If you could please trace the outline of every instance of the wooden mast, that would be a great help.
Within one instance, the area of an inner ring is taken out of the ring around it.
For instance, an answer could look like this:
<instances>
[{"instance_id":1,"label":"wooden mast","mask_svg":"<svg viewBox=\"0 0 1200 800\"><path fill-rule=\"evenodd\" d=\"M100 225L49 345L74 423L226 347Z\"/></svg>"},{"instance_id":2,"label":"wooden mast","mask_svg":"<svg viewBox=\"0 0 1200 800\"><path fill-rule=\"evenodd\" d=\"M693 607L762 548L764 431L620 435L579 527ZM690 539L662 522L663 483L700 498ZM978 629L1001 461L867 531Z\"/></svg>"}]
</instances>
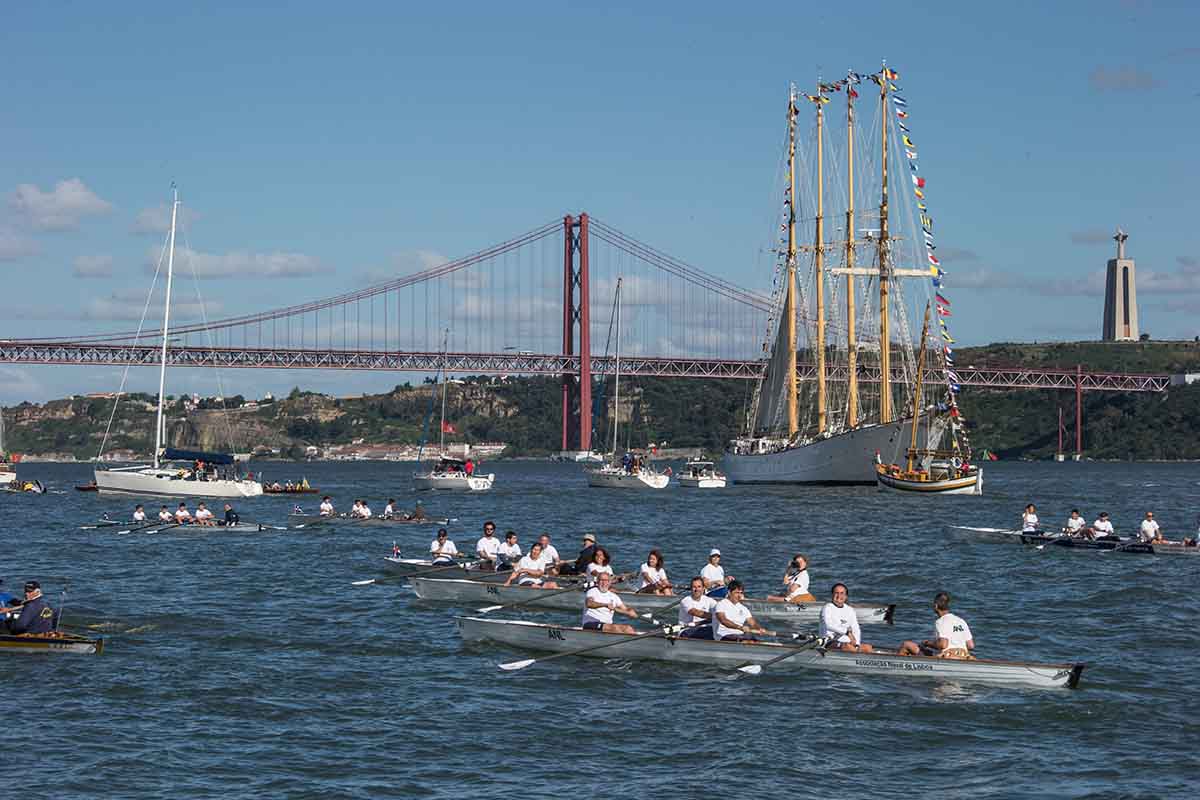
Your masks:
<instances>
[{"instance_id":1,"label":"wooden mast","mask_svg":"<svg viewBox=\"0 0 1200 800\"><path fill-rule=\"evenodd\" d=\"M817 110L817 176L816 199L815 256L816 350L818 433L823 434L827 429L826 338L825 304L824 295L823 194L823 116L824 88L819 83L815 103Z\"/></svg>"},{"instance_id":2,"label":"wooden mast","mask_svg":"<svg viewBox=\"0 0 1200 800\"><path fill-rule=\"evenodd\" d=\"M852 429L858 426L858 397L855 289L853 272L855 258L854 223L854 143L853 128L854 124L853 103L853 83L847 84L848 198L848 208L846 216L846 267L847 337L848 389L847 426Z\"/></svg>"},{"instance_id":3,"label":"wooden mast","mask_svg":"<svg viewBox=\"0 0 1200 800\"><path fill-rule=\"evenodd\" d=\"M889 253L888 199L888 131L889 125L887 96L888 82L886 64L879 74L880 82L882 166L882 191L880 207L880 227L878 247L880 320L879 324L880 370L880 422L884 424L891 423L893 416L890 377L890 334L889 315L890 267L888 263Z\"/></svg>"},{"instance_id":4,"label":"wooden mast","mask_svg":"<svg viewBox=\"0 0 1200 800\"><path fill-rule=\"evenodd\" d=\"M916 383L913 394L912 425L910 446L907 456L907 472L911 474L913 472L917 441L923 378L926 354L926 346L930 317L930 305L927 301L924 317L916 377Z\"/></svg>"},{"instance_id":5,"label":"wooden mast","mask_svg":"<svg viewBox=\"0 0 1200 800\"><path fill-rule=\"evenodd\" d=\"M788 435L790 440L799 431L797 385L795 372L796 358L796 237L795 233L796 213L795 136L795 120L798 113L795 87L791 86L789 94L788 121L788 176L790 196L789 201L786 290L782 324L786 324L788 353L787 362L789 373L786 381L787 393Z\"/></svg>"}]
</instances>

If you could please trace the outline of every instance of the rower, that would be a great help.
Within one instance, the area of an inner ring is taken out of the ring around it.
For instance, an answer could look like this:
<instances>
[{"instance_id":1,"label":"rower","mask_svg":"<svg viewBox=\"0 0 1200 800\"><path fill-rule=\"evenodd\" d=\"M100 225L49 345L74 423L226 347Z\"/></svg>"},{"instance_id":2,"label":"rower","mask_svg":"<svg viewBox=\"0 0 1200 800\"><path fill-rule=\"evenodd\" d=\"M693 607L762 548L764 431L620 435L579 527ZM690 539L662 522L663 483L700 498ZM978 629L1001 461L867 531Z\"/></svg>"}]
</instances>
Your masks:
<instances>
[{"instance_id":1,"label":"rower","mask_svg":"<svg viewBox=\"0 0 1200 800\"><path fill-rule=\"evenodd\" d=\"M414 509L409 518L416 521L421 521L426 519L426 514L420 500L417 500Z\"/></svg>"},{"instance_id":2,"label":"rower","mask_svg":"<svg viewBox=\"0 0 1200 800\"><path fill-rule=\"evenodd\" d=\"M735 579L732 575L726 576L723 568L720 564L721 554L720 549L714 548L710 551L708 562L702 569L700 575L704 580L706 589L710 597L719 599L727 596L728 592L727 586Z\"/></svg>"},{"instance_id":3,"label":"rower","mask_svg":"<svg viewBox=\"0 0 1200 800\"><path fill-rule=\"evenodd\" d=\"M1086 520L1083 518L1078 509L1072 509L1070 516L1067 521L1065 526L1063 532L1070 536L1075 537L1081 536Z\"/></svg>"},{"instance_id":4,"label":"rower","mask_svg":"<svg viewBox=\"0 0 1200 800\"><path fill-rule=\"evenodd\" d=\"M395 502L394 498L388 499L388 501L381 515L381 518L386 519L392 519L395 515L395 510L394 506Z\"/></svg>"},{"instance_id":5,"label":"rower","mask_svg":"<svg viewBox=\"0 0 1200 800\"><path fill-rule=\"evenodd\" d=\"M822 608L819 631L821 637L835 639L826 646L830 649L869 653L874 651L872 646L861 641L861 631L855 611L847 602L848 590L845 584L837 583L832 587L831 601Z\"/></svg>"},{"instance_id":6,"label":"rower","mask_svg":"<svg viewBox=\"0 0 1200 800\"><path fill-rule=\"evenodd\" d=\"M546 572L542 557L541 542L532 544L529 554L521 558L504 585L509 587L515 579L520 586L545 589L558 589L558 585L554 581L545 580Z\"/></svg>"},{"instance_id":7,"label":"rower","mask_svg":"<svg viewBox=\"0 0 1200 800\"><path fill-rule=\"evenodd\" d=\"M480 569L496 570L501 543L494 535L496 528L495 523L490 520L484 523L483 535L476 543L476 553L481 560Z\"/></svg>"},{"instance_id":8,"label":"rower","mask_svg":"<svg viewBox=\"0 0 1200 800\"><path fill-rule=\"evenodd\" d=\"M684 626L679 636L686 638L705 639L713 639L712 613L716 607L717 601L705 594L704 581L700 576L694 576L690 583L690 593L680 601L678 616L679 625Z\"/></svg>"},{"instance_id":9,"label":"rower","mask_svg":"<svg viewBox=\"0 0 1200 800\"><path fill-rule=\"evenodd\" d=\"M522 551L518 543L518 534L514 531L510 530L505 533L505 541L500 545L499 552L500 562L498 569L510 570L519 561L522 556Z\"/></svg>"},{"instance_id":10,"label":"rower","mask_svg":"<svg viewBox=\"0 0 1200 800\"><path fill-rule=\"evenodd\" d=\"M160 522L169 522L173 521L173 517L169 511L166 505L163 505L160 510L158 517Z\"/></svg>"},{"instance_id":11,"label":"rower","mask_svg":"<svg viewBox=\"0 0 1200 800\"><path fill-rule=\"evenodd\" d=\"M214 525L212 512L206 506L204 502L199 502L195 517L195 521L198 525L205 526L210 526Z\"/></svg>"},{"instance_id":12,"label":"rower","mask_svg":"<svg viewBox=\"0 0 1200 800\"><path fill-rule=\"evenodd\" d=\"M146 515L142 504L137 504L133 513L132 518L134 522L144 522L146 519Z\"/></svg>"},{"instance_id":13,"label":"rower","mask_svg":"<svg viewBox=\"0 0 1200 800\"><path fill-rule=\"evenodd\" d=\"M335 512L330 496L325 496L322 501L319 507L319 516L333 516Z\"/></svg>"},{"instance_id":14,"label":"rower","mask_svg":"<svg viewBox=\"0 0 1200 800\"><path fill-rule=\"evenodd\" d=\"M435 539L431 542L430 551L432 558L432 564L435 566L443 566L455 564L454 558L458 553L455 543L448 539L448 534L446 528L440 528Z\"/></svg>"},{"instance_id":15,"label":"rower","mask_svg":"<svg viewBox=\"0 0 1200 800\"><path fill-rule=\"evenodd\" d=\"M559 570L560 574L582 575L586 574L588 566L592 563L597 546L596 536L591 533L584 533L582 540L582 547L574 564L568 565L562 565Z\"/></svg>"},{"instance_id":16,"label":"rower","mask_svg":"<svg viewBox=\"0 0 1200 800\"><path fill-rule=\"evenodd\" d=\"M371 510L366 501L360 501L360 514L363 519L370 519L373 515Z\"/></svg>"},{"instance_id":17,"label":"rower","mask_svg":"<svg viewBox=\"0 0 1200 800\"><path fill-rule=\"evenodd\" d=\"M1139 537L1143 543L1164 543L1165 539L1162 535L1159 524L1155 521L1153 511L1146 511L1145 517L1140 526Z\"/></svg>"},{"instance_id":18,"label":"rower","mask_svg":"<svg viewBox=\"0 0 1200 800\"><path fill-rule=\"evenodd\" d=\"M237 525L240 521L240 517L233 509L230 503L224 503L224 524L227 526Z\"/></svg>"},{"instance_id":19,"label":"rower","mask_svg":"<svg viewBox=\"0 0 1200 800\"><path fill-rule=\"evenodd\" d=\"M547 570L547 574L557 574L560 562L558 551L551 543L551 538L549 534L544 533L539 537L538 542L541 546L541 560Z\"/></svg>"},{"instance_id":20,"label":"rower","mask_svg":"<svg viewBox=\"0 0 1200 800\"><path fill-rule=\"evenodd\" d=\"M808 561L805 555L797 553L790 562L783 578L784 596L770 595L765 599L774 602L788 602L798 604L809 602L815 602L815 597L809 593L810 577L808 571Z\"/></svg>"},{"instance_id":21,"label":"rower","mask_svg":"<svg viewBox=\"0 0 1200 800\"><path fill-rule=\"evenodd\" d=\"M176 524L187 524L192 522L192 516L188 510L185 503L181 501L175 513L174 517Z\"/></svg>"},{"instance_id":22,"label":"rower","mask_svg":"<svg viewBox=\"0 0 1200 800\"><path fill-rule=\"evenodd\" d=\"M1022 518L1022 533L1039 533L1039 521L1034 504L1030 503L1025 508Z\"/></svg>"},{"instance_id":23,"label":"rower","mask_svg":"<svg viewBox=\"0 0 1200 800\"><path fill-rule=\"evenodd\" d=\"M624 624L614 624L612 620L614 611L636 619L637 612L623 604L619 596L611 590L612 576L608 573L600 573L597 578L597 584L589 589L585 595L585 606L580 624L584 629L633 635L637 633L632 626Z\"/></svg>"},{"instance_id":24,"label":"rower","mask_svg":"<svg viewBox=\"0 0 1200 800\"><path fill-rule=\"evenodd\" d=\"M1089 538L1096 539L1100 539L1115 535L1113 526L1110 520L1109 512L1101 512L1097 520L1095 520L1087 531Z\"/></svg>"},{"instance_id":25,"label":"rower","mask_svg":"<svg viewBox=\"0 0 1200 800\"><path fill-rule=\"evenodd\" d=\"M663 595L673 595L672 586L668 579L661 553L658 549L652 549L649 553L645 563L640 567L641 583L637 593Z\"/></svg>"},{"instance_id":26,"label":"rower","mask_svg":"<svg viewBox=\"0 0 1200 800\"><path fill-rule=\"evenodd\" d=\"M897 655L924 655L942 658L961 659L971 658L970 652L975 646L970 628L962 618L950 612L950 595L946 592L940 592L935 596L933 606L937 617L935 624L935 637L931 640L925 640L919 645L912 641L905 641L897 651Z\"/></svg>"},{"instance_id":27,"label":"rower","mask_svg":"<svg viewBox=\"0 0 1200 800\"><path fill-rule=\"evenodd\" d=\"M743 602L745 592L742 583L733 579L728 585L728 596L717 602L712 617L712 624L715 639L719 641L758 641L751 634L770 634L771 632L759 626Z\"/></svg>"},{"instance_id":28,"label":"rower","mask_svg":"<svg viewBox=\"0 0 1200 800\"><path fill-rule=\"evenodd\" d=\"M45 634L53 631L55 614L43 596L38 581L29 581L24 584L24 602L20 608L20 614L16 620L7 620L8 631L13 634ZM7 608L3 612L12 610Z\"/></svg>"},{"instance_id":29,"label":"rower","mask_svg":"<svg viewBox=\"0 0 1200 800\"><path fill-rule=\"evenodd\" d=\"M586 571L586 575L588 579L588 585L595 585L600 575L607 574L611 578L615 578L613 570L611 566L611 558L605 547L597 547L594 552L592 563L588 564Z\"/></svg>"}]
</instances>

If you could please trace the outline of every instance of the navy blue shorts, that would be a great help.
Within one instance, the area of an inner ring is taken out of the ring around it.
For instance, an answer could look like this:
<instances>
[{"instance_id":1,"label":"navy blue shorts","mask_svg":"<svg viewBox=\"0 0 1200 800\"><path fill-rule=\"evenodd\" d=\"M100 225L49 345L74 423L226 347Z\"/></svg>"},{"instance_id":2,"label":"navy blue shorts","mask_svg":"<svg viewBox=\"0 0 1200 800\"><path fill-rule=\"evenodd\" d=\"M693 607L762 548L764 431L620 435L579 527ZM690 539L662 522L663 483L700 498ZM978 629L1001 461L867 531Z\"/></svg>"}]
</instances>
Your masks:
<instances>
[{"instance_id":1,"label":"navy blue shorts","mask_svg":"<svg viewBox=\"0 0 1200 800\"><path fill-rule=\"evenodd\" d=\"M708 591L706 596L716 599L725 599L728 595L727 587L719 587Z\"/></svg>"},{"instance_id":2,"label":"navy blue shorts","mask_svg":"<svg viewBox=\"0 0 1200 800\"><path fill-rule=\"evenodd\" d=\"M582 623L582 628L586 630L603 630L603 623L598 622L589 620Z\"/></svg>"},{"instance_id":3,"label":"navy blue shorts","mask_svg":"<svg viewBox=\"0 0 1200 800\"><path fill-rule=\"evenodd\" d=\"M703 624L686 628L680 633L681 638L698 639L713 640L714 637L713 630L710 624Z\"/></svg>"}]
</instances>

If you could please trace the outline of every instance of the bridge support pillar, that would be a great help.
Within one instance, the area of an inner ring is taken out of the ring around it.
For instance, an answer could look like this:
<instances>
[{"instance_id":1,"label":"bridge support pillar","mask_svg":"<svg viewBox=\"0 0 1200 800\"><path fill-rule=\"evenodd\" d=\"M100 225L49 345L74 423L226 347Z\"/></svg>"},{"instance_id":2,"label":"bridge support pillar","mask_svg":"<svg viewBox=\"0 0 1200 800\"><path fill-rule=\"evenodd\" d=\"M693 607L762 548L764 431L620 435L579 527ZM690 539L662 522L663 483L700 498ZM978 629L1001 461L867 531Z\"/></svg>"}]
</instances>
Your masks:
<instances>
[{"instance_id":1,"label":"bridge support pillar","mask_svg":"<svg viewBox=\"0 0 1200 800\"><path fill-rule=\"evenodd\" d=\"M1077 462L1081 460L1082 456L1082 366L1077 364L1077 368L1075 381L1076 399L1076 447L1073 460Z\"/></svg>"},{"instance_id":2,"label":"bridge support pillar","mask_svg":"<svg viewBox=\"0 0 1200 800\"><path fill-rule=\"evenodd\" d=\"M575 222L573 216L567 214L564 218L564 268L563 291L563 355L573 355L573 290L575 242L574 232ZM561 394L562 409L561 432L561 451L570 450L570 425L572 414L572 377L564 372L561 378Z\"/></svg>"},{"instance_id":3,"label":"bridge support pillar","mask_svg":"<svg viewBox=\"0 0 1200 800\"><path fill-rule=\"evenodd\" d=\"M591 400L589 262L589 218L585 212L576 219L570 215L564 216L563 350L563 355L575 355L575 332L578 327L578 350L580 366L577 374L565 373L562 377L562 409L561 450L591 450L592 417Z\"/></svg>"}]
</instances>

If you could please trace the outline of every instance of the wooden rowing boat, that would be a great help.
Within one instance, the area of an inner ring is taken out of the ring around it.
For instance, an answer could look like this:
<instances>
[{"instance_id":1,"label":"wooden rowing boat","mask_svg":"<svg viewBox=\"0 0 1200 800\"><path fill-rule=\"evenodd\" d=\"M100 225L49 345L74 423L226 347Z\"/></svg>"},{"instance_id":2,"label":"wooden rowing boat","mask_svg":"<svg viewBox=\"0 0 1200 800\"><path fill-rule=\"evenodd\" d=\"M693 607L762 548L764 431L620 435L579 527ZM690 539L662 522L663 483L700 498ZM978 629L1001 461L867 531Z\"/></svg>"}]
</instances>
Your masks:
<instances>
[{"instance_id":1,"label":"wooden rowing boat","mask_svg":"<svg viewBox=\"0 0 1200 800\"><path fill-rule=\"evenodd\" d=\"M60 631L47 634L0 634L0 653L47 653L102 654L104 643L103 639L95 639Z\"/></svg>"},{"instance_id":2,"label":"wooden rowing boat","mask_svg":"<svg viewBox=\"0 0 1200 800\"><path fill-rule=\"evenodd\" d=\"M1116 537L1106 537L1094 540L1079 537L1027 534L1023 534L1020 538L1023 543L1030 545L1050 545L1072 549L1158 555L1200 555L1200 547L1185 545L1181 543L1155 544L1141 541L1137 539L1120 539Z\"/></svg>"},{"instance_id":3,"label":"wooden rowing boat","mask_svg":"<svg viewBox=\"0 0 1200 800\"><path fill-rule=\"evenodd\" d=\"M410 581L419 599L425 600L464 603L522 604L529 609L579 612L583 608L582 588L577 592L559 592L519 586L500 586L490 583L446 577L417 577ZM746 598L743 602L759 623L796 627L811 626L818 623L824 603L818 602L800 604L768 601L764 599ZM616 592L626 605L640 612L670 611L678 606L679 596ZM860 624L892 624L895 605L854 603ZM499 580L507 580L506 572L498 575Z\"/></svg>"},{"instance_id":4,"label":"wooden rowing boat","mask_svg":"<svg viewBox=\"0 0 1200 800\"><path fill-rule=\"evenodd\" d=\"M802 650L796 646L771 642L718 642L661 635L661 631L652 631L639 637L626 637L626 642L580 655L633 660L654 660L713 667L736 668L751 664L765 664L793 649L797 653L774 664L769 669L789 672L810 669L874 676L927 679L960 683L975 683L1024 688L1076 688L1085 665L1081 663L1046 664L978 659L959 660L922 656L899 656L893 652L849 653L817 647ZM550 625L518 620L501 620L476 617L456 617L456 624L465 643L494 642L519 648L560 653L594 646L623 635L571 627Z\"/></svg>"}]
</instances>

